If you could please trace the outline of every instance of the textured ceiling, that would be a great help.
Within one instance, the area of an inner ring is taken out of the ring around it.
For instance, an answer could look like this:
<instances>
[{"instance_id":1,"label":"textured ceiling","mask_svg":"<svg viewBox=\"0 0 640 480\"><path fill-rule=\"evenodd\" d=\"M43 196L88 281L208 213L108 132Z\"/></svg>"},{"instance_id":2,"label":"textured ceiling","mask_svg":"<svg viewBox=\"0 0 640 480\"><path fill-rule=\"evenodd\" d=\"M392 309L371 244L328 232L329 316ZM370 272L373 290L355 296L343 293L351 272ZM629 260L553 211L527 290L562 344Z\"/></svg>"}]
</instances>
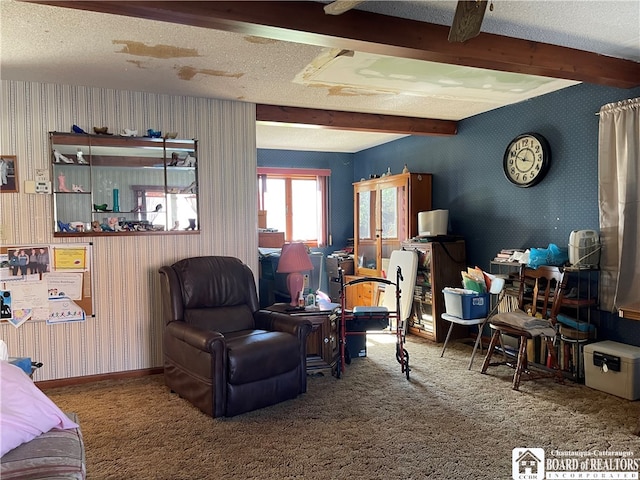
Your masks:
<instances>
[{"instance_id":1,"label":"textured ceiling","mask_svg":"<svg viewBox=\"0 0 640 480\"><path fill-rule=\"evenodd\" d=\"M453 66L353 52L343 55L324 46L301 44L196 27L5 0L0 1L1 24L0 76L4 79L91 86L169 94L219 98L266 104L439 119L457 120L575 84L570 81ZM640 62L640 1L500 1L496 0L493 11L486 14L482 31L575 48ZM355 152L402 136L311 128L300 129L290 125L258 124L257 145L261 148ZM365 1L357 9L445 25L451 24L456 2L447 1L379 2Z\"/></svg>"}]
</instances>

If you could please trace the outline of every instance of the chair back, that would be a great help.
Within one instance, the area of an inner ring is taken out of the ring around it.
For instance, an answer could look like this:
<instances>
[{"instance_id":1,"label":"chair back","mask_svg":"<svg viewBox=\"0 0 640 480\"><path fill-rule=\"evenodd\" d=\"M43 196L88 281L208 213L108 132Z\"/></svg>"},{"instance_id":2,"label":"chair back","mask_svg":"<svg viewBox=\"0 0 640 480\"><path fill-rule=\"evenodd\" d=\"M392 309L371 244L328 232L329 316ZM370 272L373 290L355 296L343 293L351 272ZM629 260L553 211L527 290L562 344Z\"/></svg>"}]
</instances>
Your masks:
<instances>
[{"instance_id":1,"label":"chair back","mask_svg":"<svg viewBox=\"0 0 640 480\"><path fill-rule=\"evenodd\" d=\"M181 320L204 329L225 333L255 328L253 315L259 308L259 304L254 277L249 267L236 258L221 256L204 256L188 258L178 261L170 267L162 267L160 272L172 278L167 283L169 290L168 294L174 305L168 311L173 312L176 320Z\"/></svg>"},{"instance_id":2,"label":"chair back","mask_svg":"<svg viewBox=\"0 0 640 480\"><path fill-rule=\"evenodd\" d=\"M384 295L381 304L390 311L396 311L397 307L396 291L397 275L398 266L402 276L399 284L401 293L400 306L401 312L397 312L398 318L403 321L408 319L411 313L414 296L414 290L416 279L418 263L418 256L416 250L395 250L391 252L387 274L387 280L394 283L385 286Z\"/></svg>"},{"instance_id":3,"label":"chair back","mask_svg":"<svg viewBox=\"0 0 640 480\"><path fill-rule=\"evenodd\" d=\"M524 264L520 271L520 280L518 300L519 304L519 308L532 316L540 315L542 318L550 320L552 325L555 325L562 298L563 292L566 287L567 279L563 271L554 266L541 266L535 269L529 268Z\"/></svg>"}]
</instances>

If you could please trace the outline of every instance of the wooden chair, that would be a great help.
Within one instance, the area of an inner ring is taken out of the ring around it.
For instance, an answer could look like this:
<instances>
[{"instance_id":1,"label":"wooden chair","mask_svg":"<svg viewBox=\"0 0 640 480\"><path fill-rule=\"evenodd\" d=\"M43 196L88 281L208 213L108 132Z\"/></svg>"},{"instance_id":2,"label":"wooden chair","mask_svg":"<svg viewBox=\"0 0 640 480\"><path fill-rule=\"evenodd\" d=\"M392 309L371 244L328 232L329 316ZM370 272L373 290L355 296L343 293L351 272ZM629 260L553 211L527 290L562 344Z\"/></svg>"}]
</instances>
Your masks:
<instances>
[{"instance_id":1,"label":"wooden chair","mask_svg":"<svg viewBox=\"0 0 640 480\"><path fill-rule=\"evenodd\" d=\"M518 391L523 372L530 379L555 376L557 381L563 382L563 376L558 364L556 352L553 342L556 332L555 325L562 299L563 291L566 287L567 278L558 267L542 266L534 270L523 265L520 271L520 282L518 296L518 310L496 314L491 318L490 323L493 333L481 372L486 373L489 366L505 364L515 368L512 388ZM554 371L549 373L543 370L536 372L529 371L527 352L528 342L539 336L545 342L551 365ZM502 339L502 334L519 337L519 345L516 366L510 362L506 351L503 347L504 362L491 362L495 348Z\"/></svg>"}]
</instances>

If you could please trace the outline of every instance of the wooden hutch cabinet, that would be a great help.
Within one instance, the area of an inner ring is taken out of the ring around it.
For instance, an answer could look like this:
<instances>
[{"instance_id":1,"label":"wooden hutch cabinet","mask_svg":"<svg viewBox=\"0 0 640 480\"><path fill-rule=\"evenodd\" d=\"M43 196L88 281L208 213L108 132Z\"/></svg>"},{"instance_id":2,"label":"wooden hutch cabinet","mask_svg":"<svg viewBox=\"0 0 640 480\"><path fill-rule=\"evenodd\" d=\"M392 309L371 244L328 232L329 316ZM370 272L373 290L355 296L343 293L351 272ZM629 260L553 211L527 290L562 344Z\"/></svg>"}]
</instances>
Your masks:
<instances>
[{"instance_id":1,"label":"wooden hutch cabinet","mask_svg":"<svg viewBox=\"0 0 640 480\"><path fill-rule=\"evenodd\" d=\"M432 175L425 173L402 173L354 183L354 242L355 272L356 276L381 277L383 269L383 259L388 259L392 251L400 249L402 242L418 235L417 216L420 211L432 210Z\"/></svg>"}]
</instances>

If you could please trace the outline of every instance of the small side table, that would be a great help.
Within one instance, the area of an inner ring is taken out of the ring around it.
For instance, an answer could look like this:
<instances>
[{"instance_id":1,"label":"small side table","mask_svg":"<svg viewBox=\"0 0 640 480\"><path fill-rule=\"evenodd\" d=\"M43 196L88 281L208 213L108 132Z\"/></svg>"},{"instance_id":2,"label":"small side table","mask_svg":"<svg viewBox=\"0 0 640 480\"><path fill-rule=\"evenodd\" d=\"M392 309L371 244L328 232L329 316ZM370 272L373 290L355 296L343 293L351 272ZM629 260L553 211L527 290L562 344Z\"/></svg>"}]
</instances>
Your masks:
<instances>
[{"instance_id":1,"label":"small side table","mask_svg":"<svg viewBox=\"0 0 640 480\"><path fill-rule=\"evenodd\" d=\"M337 317L333 317L330 311L307 311L303 309L294 309L287 303L277 303L265 308L265 310L282 313L289 315L298 316L309 320L312 325L312 330L307 339L307 374L325 373L333 375L336 369L339 355L338 321Z\"/></svg>"},{"instance_id":2,"label":"small side table","mask_svg":"<svg viewBox=\"0 0 640 480\"><path fill-rule=\"evenodd\" d=\"M636 302L625 306L619 306L619 317L623 318L635 320L640 320L640 302Z\"/></svg>"}]
</instances>

